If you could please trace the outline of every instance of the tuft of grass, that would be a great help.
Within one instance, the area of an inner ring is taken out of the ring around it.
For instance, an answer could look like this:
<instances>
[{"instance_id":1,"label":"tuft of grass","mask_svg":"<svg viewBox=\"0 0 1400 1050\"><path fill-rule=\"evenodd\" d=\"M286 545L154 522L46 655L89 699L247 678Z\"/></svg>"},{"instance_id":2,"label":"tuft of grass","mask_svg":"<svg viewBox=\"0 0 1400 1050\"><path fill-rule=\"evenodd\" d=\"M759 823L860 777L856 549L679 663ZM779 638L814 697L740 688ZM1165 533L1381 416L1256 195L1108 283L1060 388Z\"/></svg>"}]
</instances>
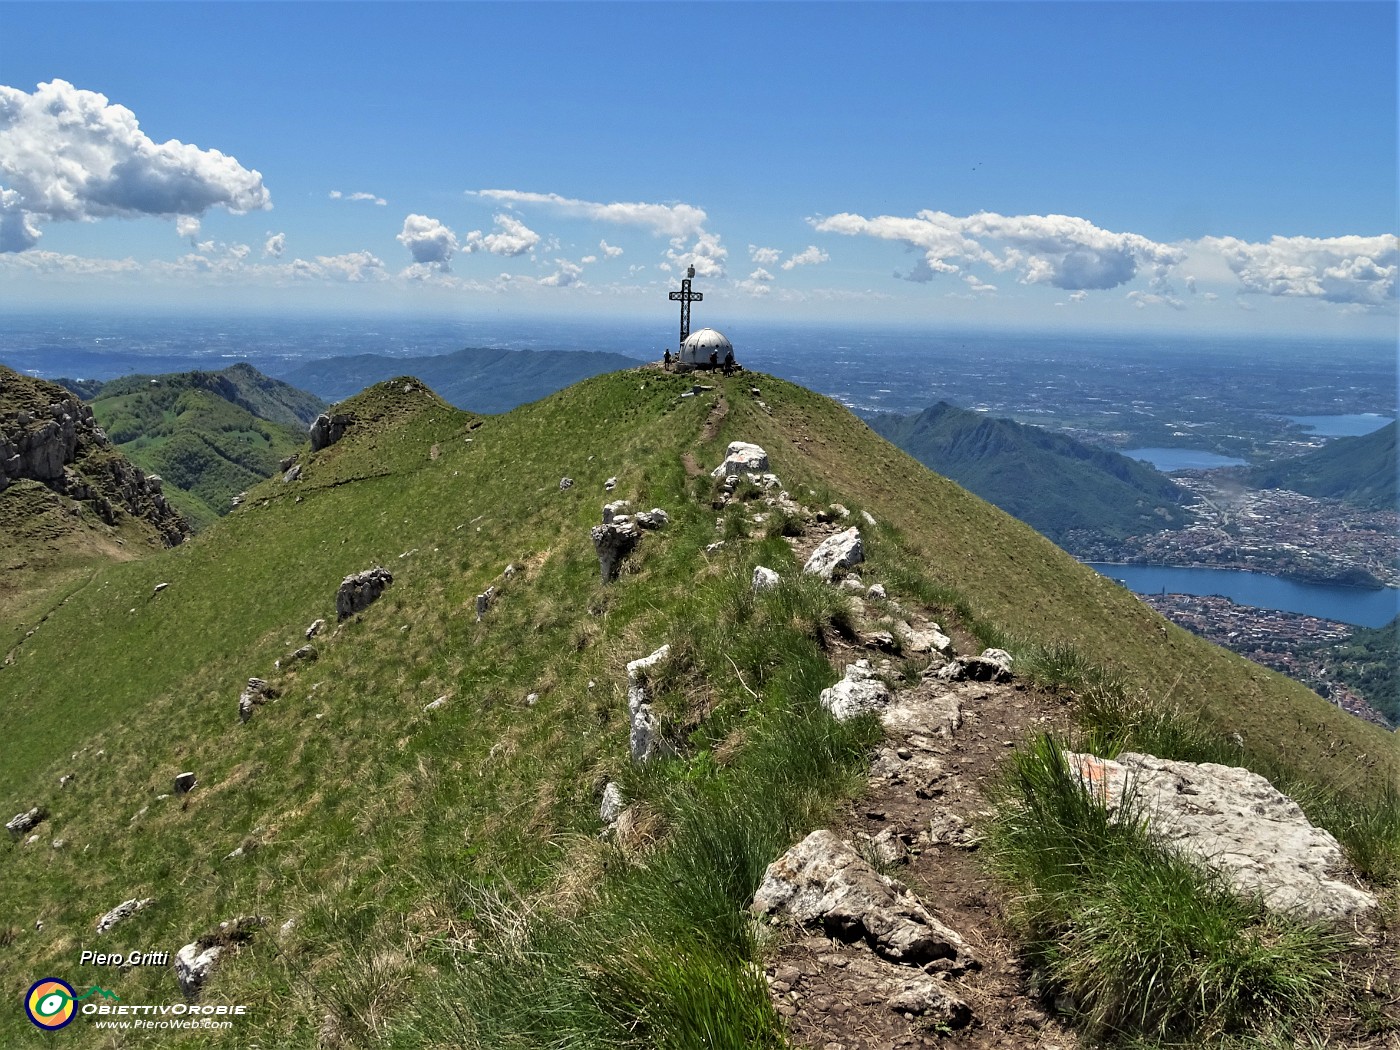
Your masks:
<instances>
[{"instance_id":1,"label":"tuft of grass","mask_svg":"<svg viewBox=\"0 0 1400 1050\"><path fill-rule=\"evenodd\" d=\"M1046 992L1067 1001L1074 1016L1095 1038L1111 1041L1134 1037L1202 1045L1231 1034L1305 1031L1336 997L1342 976L1341 953L1349 943L1341 933L1268 914L1258 902L1237 898L1218 878L1150 841L1129 789L1120 810L1109 813L1097 791L1071 771L1060 744L1043 734L1017 755L1010 768L986 846L996 871L1020 890L1016 918L1027 937Z\"/></svg>"}]
</instances>

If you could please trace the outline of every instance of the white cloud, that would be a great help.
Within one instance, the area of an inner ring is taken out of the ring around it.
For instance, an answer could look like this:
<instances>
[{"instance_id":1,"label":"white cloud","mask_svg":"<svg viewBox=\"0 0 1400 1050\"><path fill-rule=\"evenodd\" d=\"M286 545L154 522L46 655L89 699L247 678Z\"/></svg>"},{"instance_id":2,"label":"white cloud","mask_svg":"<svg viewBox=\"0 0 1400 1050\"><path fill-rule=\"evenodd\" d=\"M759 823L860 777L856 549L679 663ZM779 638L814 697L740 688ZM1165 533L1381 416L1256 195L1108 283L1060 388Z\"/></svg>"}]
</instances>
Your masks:
<instances>
[{"instance_id":1,"label":"white cloud","mask_svg":"<svg viewBox=\"0 0 1400 1050\"><path fill-rule=\"evenodd\" d=\"M582 268L576 264L564 259L556 259L555 263L560 268L555 272L539 280L538 284L542 286L561 288L576 284L582 273Z\"/></svg>"},{"instance_id":2,"label":"white cloud","mask_svg":"<svg viewBox=\"0 0 1400 1050\"><path fill-rule=\"evenodd\" d=\"M286 268L292 276L307 279L319 279L354 283L383 281L389 277L382 261L366 250L334 256L318 256L312 261L296 259Z\"/></svg>"},{"instance_id":3,"label":"white cloud","mask_svg":"<svg viewBox=\"0 0 1400 1050\"><path fill-rule=\"evenodd\" d=\"M702 233L707 217L702 209L687 204L629 203L602 203L564 197L553 193L547 194L513 190L488 190L470 191L481 197L511 204L533 204L546 206L567 215L577 216L599 221L643 227L656 234L675 238L697 236Z\"/></svg>"},{"instance_id":4,"label":"white cloud","mask_svg":"<svg viewBox=\"0 0 1400 1050\"><path fill-rule=\"evenodd\" d=\"M599 247L605 258L615 258L623 255L623 248L611 245L604 239L599 241Z\"/></svg>"},{"instance_id":5,"label":"white cloud","mask_svg":"<svg viewBox=\"0 0 1400 1050\"><path fill-rule=\"evenodd\" d=\"M67 276L89 277L98 276L137 275L142 271L141 265L131 258L119 260L91 258L37 249L20 253L0 255L0 272L39 274L58 277Z\"/></svg>"},{"instance_id":6,"label":"white cloud","mask_svg":"<svg viewBox=\"0 0 1400 1050\"><path fill-rule=\"evenodd\" d=\"M178 216L176 219L176 231L178 236L182 238L192 238L200 232L201 227L201 223L198 218L191 216Z\"/></svg>"},{"instance_id":7,"label":"white cloud","mask_svg":"<svg viewBox=\"0 0 1400 1050\"><path fill-rule=\"evenodd\" d=\"M829 255L817 246L809 246L801 252L794 254L782 263L781 268L785 271L790 271L799 265L817 265L829 261Z\"/></svg>"},{"instance_id":8,"label":"white cloud","mask_svg":"<svg viewBox=\"0 0 1400 1050\"><path fill-rule=\"evenodd\" d=\"M748 280L759 282L770 282L774 280L774 275L770 272L762 267L757 267L749 276Z\"/></svg>"},{"instance_id":9,"label":"white cloud","mask_svg":"<svg viewBox=\"0 0 1400 1050\"><path fill-rule=\"evenodd\" d=\"M1071 293L1068 297L1070 301L1077 303L1083 302L1087 299L1088 295L1087 291L1080 290Z\"/></svg>"},{"instance_id":10,"label":"white cloud","mask_svg":"<svg viewBox=\"0 0 1400 1050\"><path fill-rule=\"evenodd\" d=\"M1115 288L1131 280L1141 267L1170 267L1185 257L1180 248L1152 241L1138 234L1106 231L1081 218L1061 215L1004 216L990 211L961 217L924 209L913 217L881 216L866 218L849 212L810 221L816 231L873 237L901 242L924 254L920 262L903 278L921 283L931 280L934 273L957 273L967 264L982 263L1000 272L1017 271L1023 283L1042 283L1069 290Z\"/></svg>"},{"instance_id":11,"label":"white cloud","mask_svg":"<svg viewBox=\"0 0 1400 1050\"><path fill-rule=\"evenodd\" d=\"M1144 292L1137 290L1127 292L1126 298L1138 309L1143 309L1151 305L1164 305L1176 310L1185 310L1185 304L1180 300L1170 295Z\"/></svg>"},{"instance_id":12,"label":"white cloud","mask_svg":"<svg viewBox=\"0 0 1400 1050\"><path fill-rule=\"evenodd\" d=\"M498 214L494 218L498 231L484 236L480 231L471 231L465 239L464 250L470 252L481 250L509 257L519 256L528 252L540 242L540 236L518 219L508 214Z\"/></svg>"},{"instance_id":13,"label":"white cloud","mask_svg":"<svg viewBox=\"0 0 1400 1050\"><path fill-rule=\"evenodd\" d=\"M372 193L360 191L347 194L343 193L339 190L330 190L329 195L330 199L351 202L369 202L381 207L387 205L387 200Z\"/></svg>"},{"instance_id":14,"label":"white cloud","mask_svg":"<svg viewBox=\"0 0 1400 1050\"><path fill-rule=\"evenodd\" d=\"M973 274L964 274L962 279L974 293L996 293L996 286L982 281ZM1074 294L1083 294L1081 293L1071 293Z\"/></svg>"},{"instance_id":15,"label":"white cloud","mask_svg":"<svg viewBox=\"0 0 1400 1050\"><path fill-rule=\"evenodd\" d=\"M1377 236L1347 236L1324 238L1274 236L1268 243L1250 243L1231 237L1206 237L1195 243L1202 249L1219 254L1240 281L1245 292L1284 297L1314 298L1333 303L1378 307L1396 299L1397 264L1400 260L1400 238L1388 234Z\"/></svg>"},{"instance_id":16,"label":"white cloud","mask_svg":"<svg viewBox=\"0 0 1400 1050\"><path fill-rule=\"evenodd\" d=\"M1209 302L1217 301L1219 297L1217 293L1213 292L1204 292L1202 298Z\"/></svg>"},{"instance_id":17,"label":"white cloud","mask_svg":"<svg viewBox=\"0 0 1400 1050\"><path fill-rule=\"evenodd\" d=\"M450 260L459 247L455 232L436 219L420 214L412 213L405 218L402 230L395 238L409 250L416 264L433 267L445 272L450 269Z\"/></svg>"},{"instance_id":18,"label":"white cloud","mask_svg":"<svg viewBox=\"0 0 1400 1050\"><path fill-rule=\"evenodd\" d=\"M0 252L26 251L39 241L41 221L93 221L105 217L198 216L217 205L237 214L270 207L270 197L259 172L242 167L235 158L172 139L159 145L142 132L132 110L110 103L106 97L57 79L38 85L33 95L0 84L0 181L7 187L0 194Z\"/></svg>"},{"instance_id":19,"label":"white cloud","mask_svg":"<svg viewBox=\"0 0 1400 1050\"><path fill-rule=\"evenodd\" d=\"M263 252L263 256L271 258L280 258L283 254L285 250L286 236L282 231L278 233L269 235L264 245Z\"/></svg>"},{"instance_id":20,"label":"white cloud","mask_svg":"<svg viewBox=\"0 0 1400 1050\"><path fill-rule=\"evenodd\" d=\"M763 266L768 266L777 263L781 255L780 249L769 247L762 247L750 244L748 250L751 261Z\"/></svg>"},{"instance_id":21,"label":"white cloud","mask_svg":"<svg viewBox=\"0 0 1400 1050\"><path fill-rule=\"evenodd\" d=\"M725 277L724 261L729 252L722 246L718 235L701 231L690 248L685 247L684 238L678 237L671 240L666 256L671 266L682 271L693 265L698 277Z\"/></svg>"}]
</instances>

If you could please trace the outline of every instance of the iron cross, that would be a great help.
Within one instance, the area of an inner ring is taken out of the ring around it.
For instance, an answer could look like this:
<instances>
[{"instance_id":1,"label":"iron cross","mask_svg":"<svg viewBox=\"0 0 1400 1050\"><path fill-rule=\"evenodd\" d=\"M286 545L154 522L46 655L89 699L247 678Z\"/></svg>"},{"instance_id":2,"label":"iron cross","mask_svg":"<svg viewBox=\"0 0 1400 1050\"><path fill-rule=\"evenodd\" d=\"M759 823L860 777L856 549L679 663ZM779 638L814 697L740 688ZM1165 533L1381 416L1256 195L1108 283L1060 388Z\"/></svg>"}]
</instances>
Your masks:
<instances>
[{"instance_id":1,"label":"iron cross","mask_svg":"<svg viewBox=\"0 0 1400 1050\"><path fill-rule=\"evenodd\" d=\"M690 333L690 324L691 302L703 301L703 293L691 292L691 278L694 272L693 267L689 271L689 275L682 280L682 289L678 291L670 291L669 296L670 301L680 301L680 341L682 345ZM678 345L678 355L681 350Z\"/></svg>"}]
</instances>

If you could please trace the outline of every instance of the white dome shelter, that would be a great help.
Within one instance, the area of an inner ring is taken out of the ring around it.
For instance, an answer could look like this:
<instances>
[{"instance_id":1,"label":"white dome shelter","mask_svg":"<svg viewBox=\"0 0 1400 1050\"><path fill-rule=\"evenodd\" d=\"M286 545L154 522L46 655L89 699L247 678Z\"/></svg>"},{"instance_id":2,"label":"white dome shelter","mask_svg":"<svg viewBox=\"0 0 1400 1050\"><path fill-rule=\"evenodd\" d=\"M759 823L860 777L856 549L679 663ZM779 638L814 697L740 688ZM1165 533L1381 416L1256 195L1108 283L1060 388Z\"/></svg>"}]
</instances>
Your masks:
<instances>
[{"instance_id":1,"label":"white dome shelter","mask_svg":"<svg viewBox=\"0 0 1400 1050\"><path fill-rule=\"evenodd\" d=\"M682 364L705 367L709 365L711 351L716 352L718 364L723 365L725 356L733 350L731 342L720 332L711 328L703 328L690 334L681 345L678 357Z\"/></svg>"}]
</instances>

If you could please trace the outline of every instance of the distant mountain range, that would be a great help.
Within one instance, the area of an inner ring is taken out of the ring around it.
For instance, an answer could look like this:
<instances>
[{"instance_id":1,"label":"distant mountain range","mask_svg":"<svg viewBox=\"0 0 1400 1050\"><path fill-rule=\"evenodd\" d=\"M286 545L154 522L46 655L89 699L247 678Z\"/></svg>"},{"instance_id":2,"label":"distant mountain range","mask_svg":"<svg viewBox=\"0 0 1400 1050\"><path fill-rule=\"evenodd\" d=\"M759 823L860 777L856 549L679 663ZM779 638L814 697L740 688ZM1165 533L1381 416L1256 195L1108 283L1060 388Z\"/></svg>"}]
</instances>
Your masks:
<instances>
[{"instance_id":1,"label":"distant mountain range","mask_svg":"<svg viewBox=\"0 0 1400 1050\"><path fill-rule=\"evenodd\" d=\"M205 526L231 509L233 496L277 472L281 461L305 443L307 427L326 405L316 396L264 375L244 362L216 372L197 371L151 376L127 376L105 382L62 380L62 384L89 401L95 417L113 443L136 464L162 477L167 497L195 527Z\"/></svg>"},{"instance_id":2,"label":"distant mountain range","mask_svg":"<svg viewBox=\"0 0 1400 1050\"><path fill-rule=\"evenodd\" d=\"M915 415L880 414L868 418L871 428L933 470L947 476L1072 551L1077 539L1114 539L1179 527L1190 520L1182 505L1183 491L1170 478L1144 463L1047 430L939 403Z\"/></svg>"},{"instance_id":3,"label":"distant mountain range","mask_svg":"<svg viewBox=\"0 0 1400 1050\"><path fill-rule=\"evenodd\" d=\"M334 402L346 398L369 386L408 373L420 379L455 406L479 413L497 414L542 398L586 378L639 365L640 360L614 353L590 351L545 351L466 348L449 354L414 357L397 357L369 354L321 359L275 373L284 381Z\"/></svg>"},{"instance_id":4,"label":"distant mountain range","mask_svg":"<svg viewBox=\"0 0 1400 1050\"><path fill-rule=\"evenodd\" d=\"M1394 508L1397 503L1397 421L1392 422L1366 436L1336 438L1321 448L1297 457L1252 468L1245 475L1249 485L1262 488L1281 488L1312 496L1342 499L1365 508Z\"/></svg>"}]
</instances>

